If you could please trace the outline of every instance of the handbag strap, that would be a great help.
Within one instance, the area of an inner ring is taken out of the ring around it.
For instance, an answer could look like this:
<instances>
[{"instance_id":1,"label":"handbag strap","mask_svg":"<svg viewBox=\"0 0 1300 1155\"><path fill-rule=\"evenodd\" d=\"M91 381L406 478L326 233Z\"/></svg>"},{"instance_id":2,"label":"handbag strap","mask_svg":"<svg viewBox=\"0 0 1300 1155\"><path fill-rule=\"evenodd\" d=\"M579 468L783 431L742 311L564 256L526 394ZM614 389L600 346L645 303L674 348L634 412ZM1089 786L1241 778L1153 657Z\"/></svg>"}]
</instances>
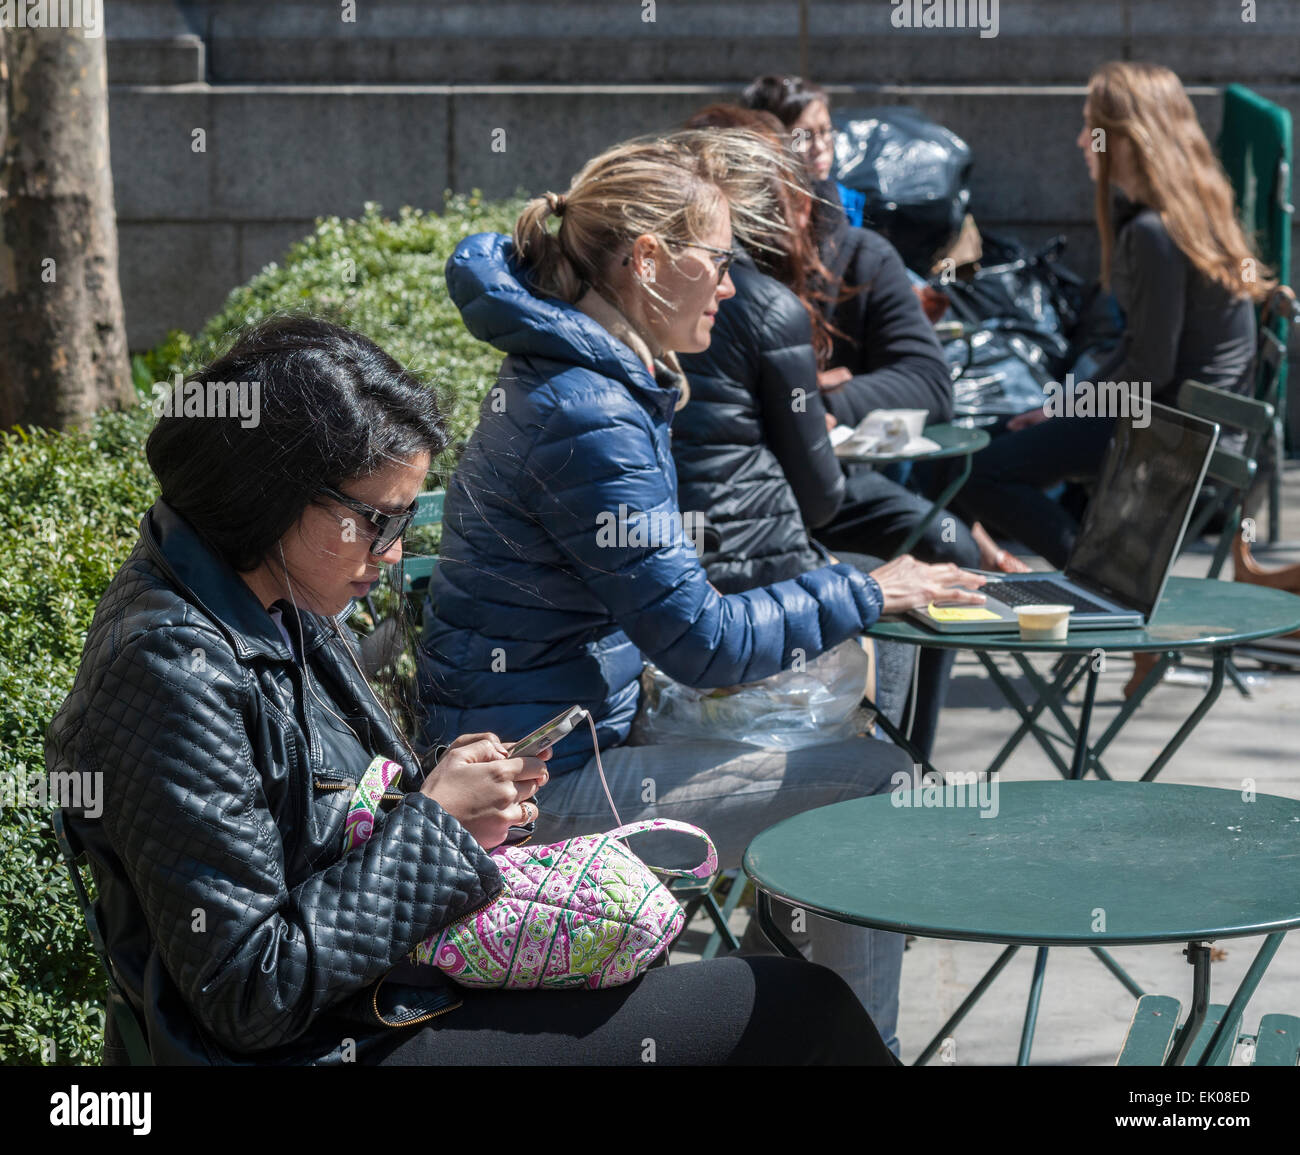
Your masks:
<instances>
[{"instance_id":1,"label":"handbag strap","mask_svg":"<svg viewBox=\"0 0 1300 1155\"><path fill-rule=\"evenodd\" d=\"M399 781L402 771L400 764L377 755L364 773L352 797L344 827L344 854L367 841L373 832L375 817L384 793Z\"/></svg>"},{"instance_id":2,"label":"handbag strap","mask_svg":"<svg viewBox=\"0 0 1300 1155\"><path fill-rule=\"evenodd\" d=\"M708 834L694 825L670 819L647 819L624 825L608 832L605 837L621 840L638 833L654 830L664 830L687 834L699 838L706 844L707 854L701 865L693 869L649 867L656 872L668 877L693 877L706 880L716 873L719 864L716 849Z\"/></svg>"}]
</instances>

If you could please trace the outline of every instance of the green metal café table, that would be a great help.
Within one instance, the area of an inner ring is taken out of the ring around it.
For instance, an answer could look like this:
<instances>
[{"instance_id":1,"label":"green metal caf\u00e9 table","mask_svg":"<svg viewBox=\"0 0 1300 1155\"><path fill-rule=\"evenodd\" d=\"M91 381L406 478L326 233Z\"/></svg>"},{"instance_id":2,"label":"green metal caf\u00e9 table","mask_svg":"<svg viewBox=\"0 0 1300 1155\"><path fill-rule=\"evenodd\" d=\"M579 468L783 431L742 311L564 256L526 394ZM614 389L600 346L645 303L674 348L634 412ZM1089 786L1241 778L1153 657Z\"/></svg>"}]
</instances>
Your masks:
<instances>
[{"instance_id":1,"label":"green metal caf\u00e9 table","mask_svg":"<svg viewBox=\"0 0 1300 1155\"><path fill-rule=\"evenodd\" d=\"M923 453L869 454L857 454L836 450L836 455L842 463L882 466L905 462L929 462L959 457L964 458L961 470L952 478L933 502L926 516L915 526L894 554L900 556L910 551L921 538L931 523L960 490L972 471L972 456L990 443L990 434L984 429L945 423L927 426L922 434L936 443L939 449Z\"/></svg>"},{"instance_id":2,"label":"green metal caf\u00e9 table","mask_svg":"<svg viewBox=\"0 0 1300 1155\"><path fill-rule=\"evenodd\" d=\"M1300 925L1300 799L1177 784L1062 780L1005 783L996 781L953 788L943 805L927 804L921 789L841 802L792 817L759 834L748 846L743 867L757 888L759 925L782 954L800 957L773 919L772 898L850 924L926 937L1008 944L1007 948L916 1060L921 1065L935 1053L1022 945L1040 947L1024 1023L1018 1063L1028 1063L1049 946L1087 946L1104 955L1103 946L1183 942L1194 973L1191 1009L1166 1063L1227 1064L1242 1014L1287 931ZM1209 1003L1211 940L1265 934L1266 938L1207 1044L1202 1033Z\"/></svg>"},{"instance_id":3,"label":"green metal caf\u00e9 table","mask_svg":"<svg viewBox=\"0 0 1300 1155\"><path fill-rule=\"evenodd\" d=\"M1105 630L1073 630L1061 641L1023 641L1017 632L957 635L937 633L907 619L884 617L866 631L869 636L914 645L973 651L1021 721L986 769L989 775L999 770L1024 738L1031 733L1063 777L1083 778L1090 770L1103 780L1111 777L1101 759L1179 652L1208 650L1212 663L1209 687L1183 724L1142 775L1142 781L1152 781L1168 763L1215 702L1221 690L1232 645L1300 630L1300 597L1266 587L1208 579L1170 577L1155 615L1145 627ZM1162 656L1095 742L1088 740L1099 675L1107 655L1137 651L1160 652ZM1026 701L991 656L999 651L1009 652L1037 697L1035 702ZM1033 654L1063 654L1051 679L1040 674L1028 660ZM1086 679L1078 725L1068 717L1065 698L1081 679ZM937 773L882 716L877 719L892 739L909 751L928 774ZM1060 726L1060 734L1039 723L1048 711Z\"/></svg>"}]
</instances>

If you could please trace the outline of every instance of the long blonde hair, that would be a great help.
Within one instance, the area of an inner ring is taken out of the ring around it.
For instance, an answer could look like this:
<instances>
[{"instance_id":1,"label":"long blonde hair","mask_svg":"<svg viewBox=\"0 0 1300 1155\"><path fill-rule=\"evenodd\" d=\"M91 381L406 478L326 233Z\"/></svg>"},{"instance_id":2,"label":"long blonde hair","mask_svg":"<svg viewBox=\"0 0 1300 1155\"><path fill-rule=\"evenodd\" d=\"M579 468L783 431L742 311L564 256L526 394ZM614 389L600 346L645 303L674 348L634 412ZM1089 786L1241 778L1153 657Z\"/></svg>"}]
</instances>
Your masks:
<instances>
[{"instance_id":1,"label":"long blonde hair","mask_svg":"<svg viewBox=\"0 0 1300 1155\"><path fill-rule=\"evenodd\" d=\"M1200 125L1192 105L1176 74L1160 65L1111 61L1094 72L1088 86L1088 128L1104 132L1096 191L1096 213L1101 249L1101 281L1109 289L1114 239L1109 185L1113 136L1129 140L1141 199L1159 214L1172 240L1201 274L1236 295L1262 301L1276 283L1238 223L1232 188Z\"/></svg>"},{"instance_id":2,"label":"long blonde hair","mask_svg":"<svg viewBox=\"0 0 1300 1155\"><path fill-rule=\"evenodd\" d=\"M621 143L587 162L563 194L548 193L528 201L512 232L516 251L527 267L534 292L575 303L589 286L618 304L605 274L613 255L643 233L675 243L698 241L707 232L721 202L729 208L733 237L747 246L770 249L774 238L786 229L773 191L774 178L798 187L799 173L794 159L756 133L745 130L706 129L643 137ZM661 306L672 307L647 283L645 289ZM558 217L559 228L551 233L547 221Z\"/></svg>"}]
</instances>

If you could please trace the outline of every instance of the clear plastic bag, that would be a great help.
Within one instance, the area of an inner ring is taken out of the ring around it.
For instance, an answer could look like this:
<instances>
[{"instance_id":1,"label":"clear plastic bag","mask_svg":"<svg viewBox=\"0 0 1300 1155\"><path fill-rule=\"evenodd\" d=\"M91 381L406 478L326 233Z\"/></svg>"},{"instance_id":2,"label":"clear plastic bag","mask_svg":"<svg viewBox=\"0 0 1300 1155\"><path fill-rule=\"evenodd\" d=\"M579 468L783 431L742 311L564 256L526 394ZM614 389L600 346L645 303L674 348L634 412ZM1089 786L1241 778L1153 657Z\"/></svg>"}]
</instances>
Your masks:
<instances>
[{"instance_id":1,"label":"clear plastic bag","mask_svg":"<svg viewBox=\"0 0 1300 1155\"><path fill-rule=\"evenodd\" d=\"M649 663L642 674L642 701L636 724L637 743L653 744L706 739L723 739L768 748L790 749L839 741L863 733L874 715L861 707L870 662L860 642L851 638L807 663L758 682L723 689L701 690L678 683Z\"/></svg>"}]
</instances>

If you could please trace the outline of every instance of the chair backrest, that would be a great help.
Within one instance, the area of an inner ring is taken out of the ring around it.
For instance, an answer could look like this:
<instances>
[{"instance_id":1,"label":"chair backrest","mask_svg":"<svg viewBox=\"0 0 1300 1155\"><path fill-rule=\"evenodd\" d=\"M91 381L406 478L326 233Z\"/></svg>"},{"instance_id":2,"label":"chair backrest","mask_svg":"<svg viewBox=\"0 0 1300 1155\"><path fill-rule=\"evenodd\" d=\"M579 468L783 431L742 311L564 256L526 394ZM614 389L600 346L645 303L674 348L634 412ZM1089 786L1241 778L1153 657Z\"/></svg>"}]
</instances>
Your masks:
<instances>
[{"instance_id":1,"label":"chair backrest","mask_svg":"<svg viewBox=\"0 0 1300 1155\"><path fill-rule=\"evenodd\" d=\"M423 592L438 564L437 556L421 556L403 560L403 595L407 597ZM419 494L418 499L418 509L411 527L431 526L441 524L445 498L445 490L437 490Z\"/></svg>"},{"instance_id":2,"label":"chair backrest","mask_svg":"<svg viewBox=\"0 0 1300 1155\"><path fill-rule=\"evenodd\" d=\"M57 841L69 873L93 947L107 979L106 1031L111 1017L132 1065L151 1065L152 1060L145 1038L145 1033L118 980L99 926L94 904L87 891L80 869L86 858L74 831L66 822L62 808L53 811L53 826Z\"/></svg>"},{"instance_id":3,"label":"chair backrest","mask_svg":"<svg viewBox=\"0 0 1300 1155\"><path fill-rule=\"evenodd\" d=\"M1262 438L1272 427L1274 412L1272 404L1207 386L1197 382L1187 381L1179 388L1177 408L1189 414L1243 431L1247 437L1241 451L1224 446L1222 432L1207 469L1207 477L1221 484L1223 492L1193 519L1186 540L1195 542L1216 512L1224 511L1224 526L1207 576L1217 579L1227 556L1232 538L1239 526L1246 495L1255 478L1257 467L1256 455Z\"/></svg>"},{"instance_id":4,"label":"chair backrest","mask_svg":"<svg viewBox=\"0 0 1300 1155\"><path fill-rule=\"evenodd\" d=\"M1291 199L1292 164L1292 120L1290 112L1238 83L1225 88L1219 148L1220 160L1232 185L1240 221L1248 237L1254 241L1262 259L1283 286L1291 283L1292 204ZM1260 310L1261 329L1267 328L1285 345L1290 315ZM1271 397L1257 391L1257 396L1277 406L1279 397L1285 398L1286 364L1284 358L1277 367Z\"/></svg>"}]
</instances>

